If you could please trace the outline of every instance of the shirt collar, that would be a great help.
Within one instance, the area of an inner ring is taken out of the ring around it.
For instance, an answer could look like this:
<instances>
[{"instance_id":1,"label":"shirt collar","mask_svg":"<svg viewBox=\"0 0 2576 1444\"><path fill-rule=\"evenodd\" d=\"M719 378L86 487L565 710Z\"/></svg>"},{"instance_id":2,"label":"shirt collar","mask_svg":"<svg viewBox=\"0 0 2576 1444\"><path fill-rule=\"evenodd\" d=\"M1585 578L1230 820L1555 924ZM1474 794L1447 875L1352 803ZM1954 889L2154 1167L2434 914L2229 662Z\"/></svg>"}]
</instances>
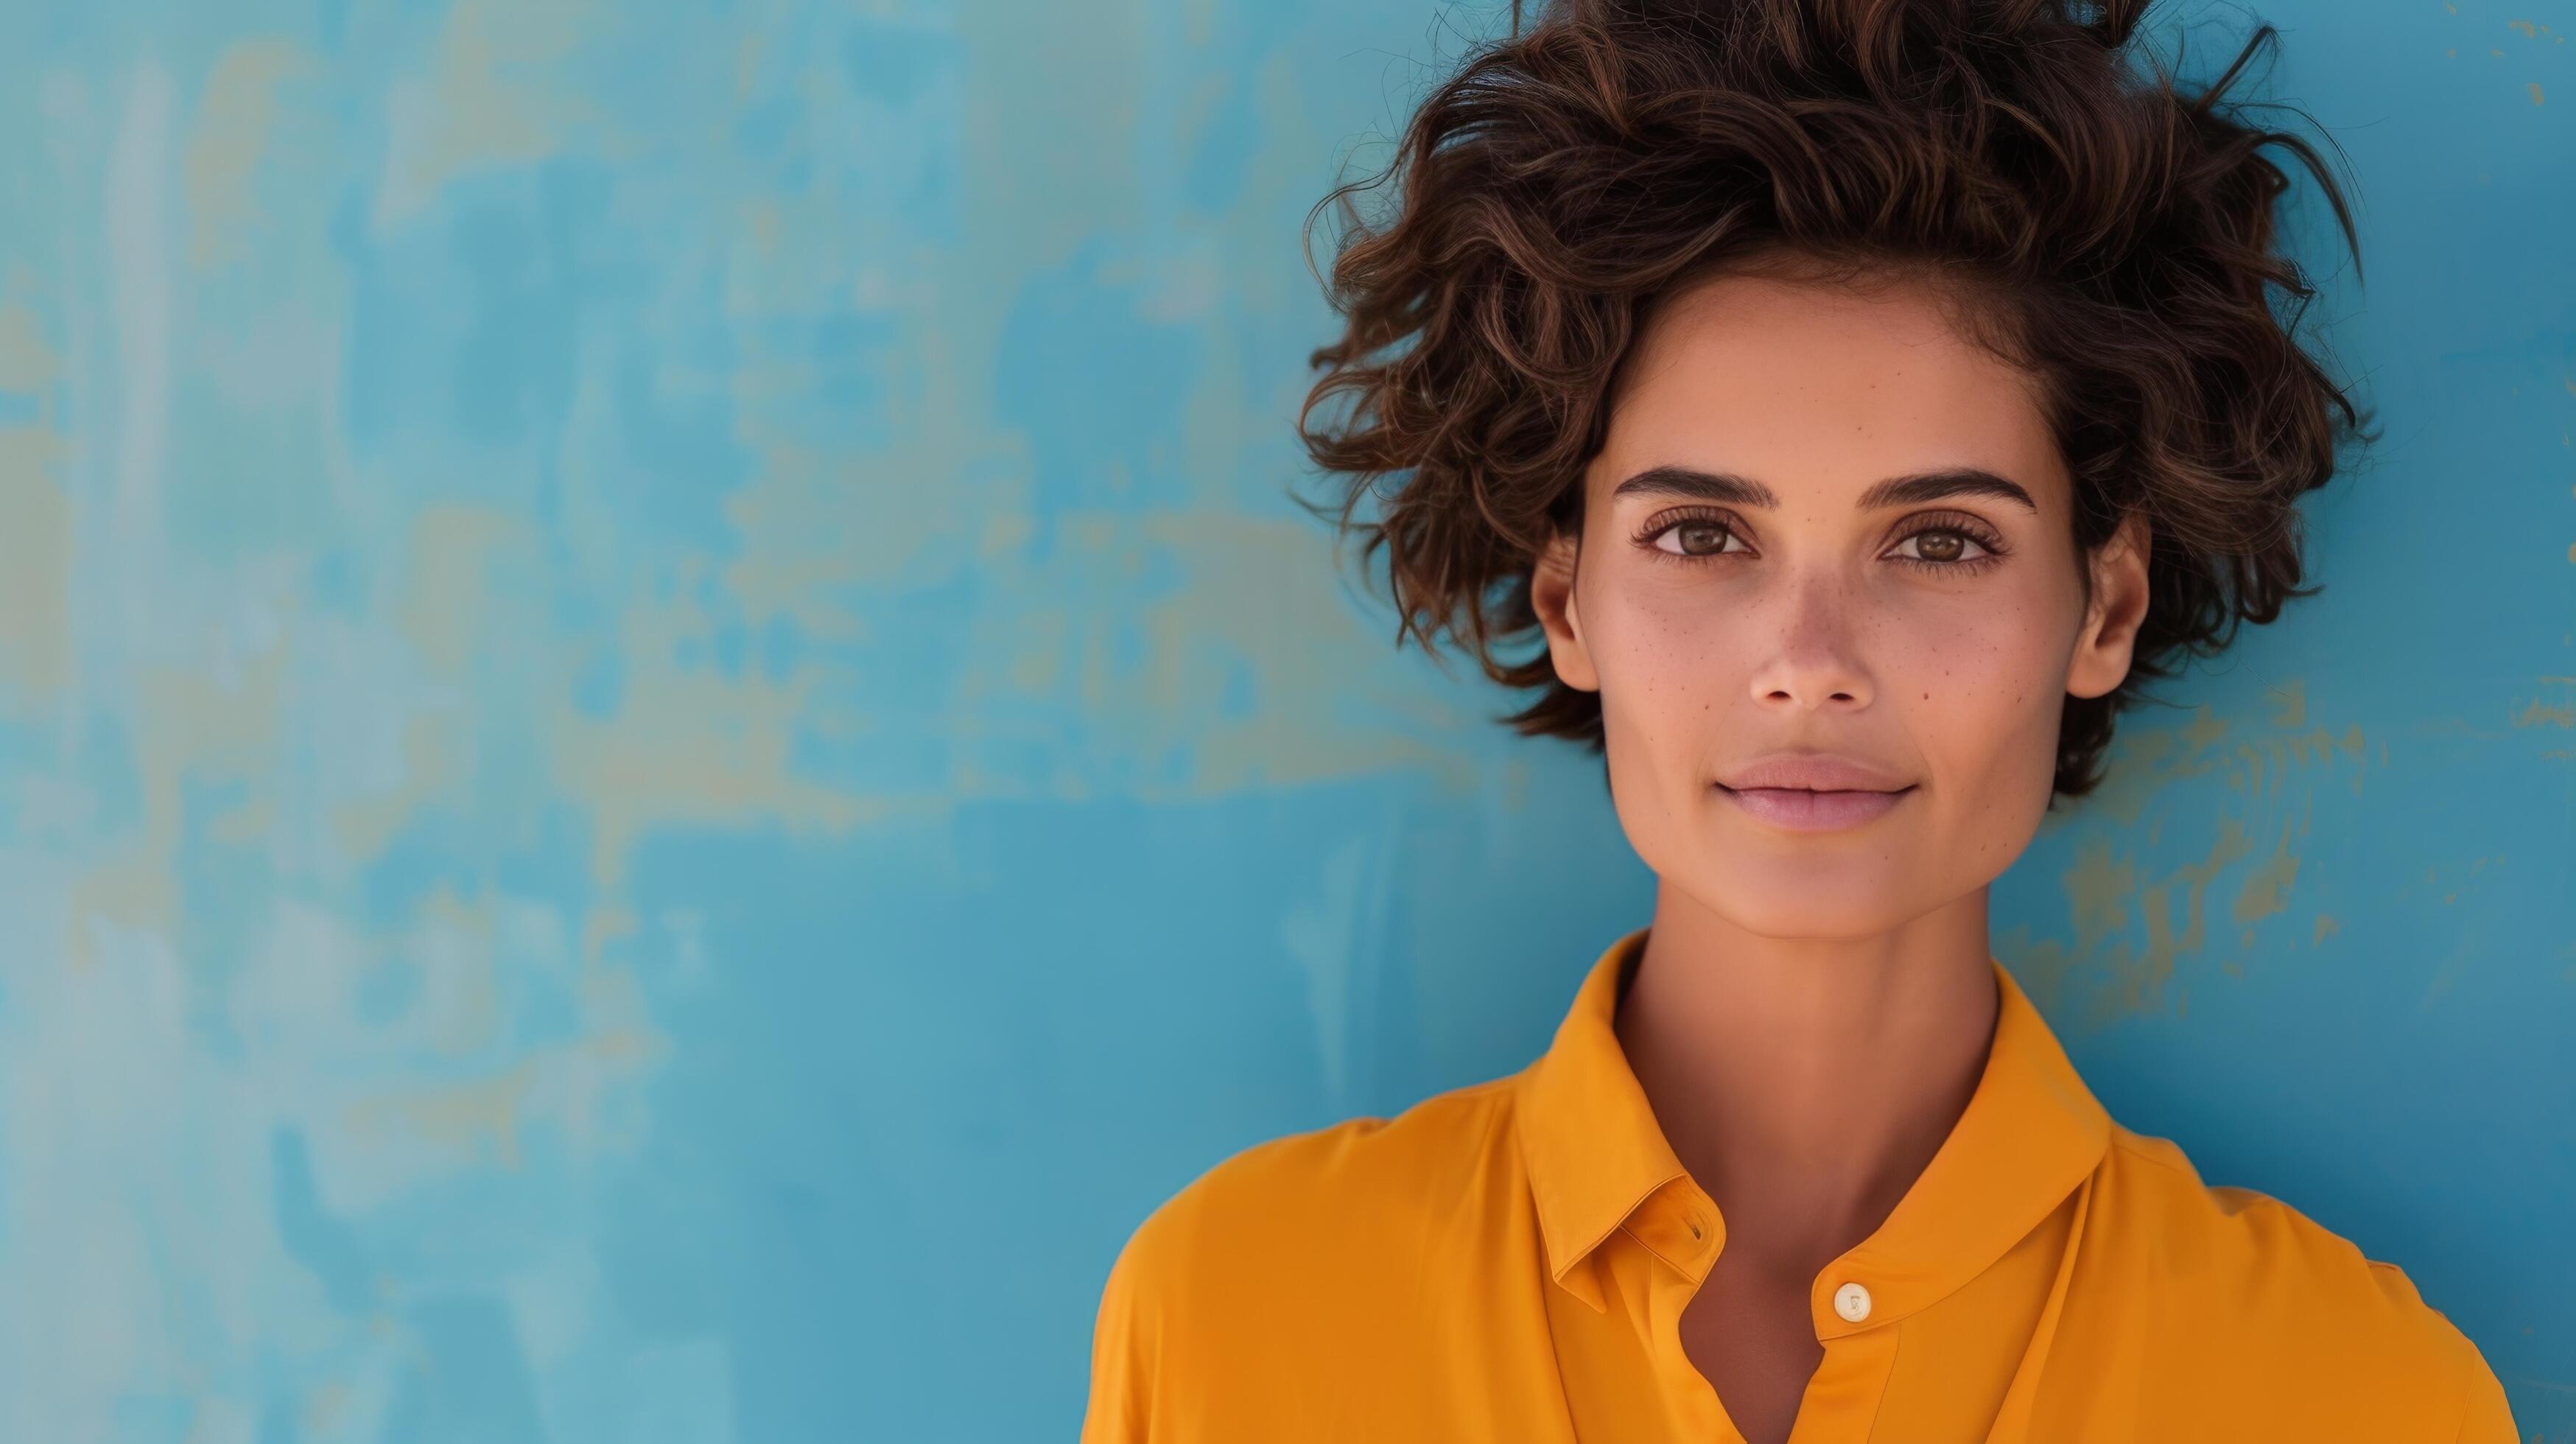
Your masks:
<instances>
[{"instance_id":1,"label":"shirt collar","mask_svg":"<svg viewBox=\"0 0 2576 1444\"><path fill-rule=\"evenodd\" d=\"M1872 1322L1887 1323L1942 1297L1984 1270L2048 1216L2095 1169L2109 1143L2110 1119L2072 1066L2053 1033L2007 970L1989 954L1999 993L1998 1017L1987 1063L1960 1119L1894 1212L1842 1262L1865 1277L1877 1300ZM1551 1276L1599 1308L1594 1279L1571 1271L1666 1183L1686 1177L1631 1070L1612 1026L1619 997L1650 930L1641 926L1610 945L1589 969L1548 1051L1521 1075L1518 1127Z\"/></svg>"}]
</instances>

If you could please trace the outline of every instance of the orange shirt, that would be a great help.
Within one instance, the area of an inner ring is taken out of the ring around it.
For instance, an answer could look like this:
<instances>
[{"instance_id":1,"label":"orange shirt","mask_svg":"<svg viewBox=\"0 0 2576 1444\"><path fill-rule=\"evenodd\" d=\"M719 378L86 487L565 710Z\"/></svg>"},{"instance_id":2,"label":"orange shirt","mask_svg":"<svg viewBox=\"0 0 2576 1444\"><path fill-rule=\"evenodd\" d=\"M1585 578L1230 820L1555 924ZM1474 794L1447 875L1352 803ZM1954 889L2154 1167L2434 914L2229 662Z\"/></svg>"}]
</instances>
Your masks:
<instances>
[{"instance_id":1,"label":"orange shirt","mask_svg":"<svg viewBox=\"0 0 2576 1444\"><path fill-rule=\"evenodd\" d=\"M1615 942L1590 969L1548 1051L1520 1073L1435 1095L1389 1119L1360 1118L1254 1145L1215 1165L1138 1226L1109 1273L1095 1324L1084 1444L1321 1444L1326 1441L1740 1442L1714 1390L1683 1353L1677 1320L1723 1245L1724 1220L1675 1159L1611 1027L1646 928ZM1884 1224L1814 1278L1810 1310L1824 1356L1804 1391L1793 1442L2367 1440L2510 1444L2517 1438L2500 1385L2479 1352L2403 1275L2279 1201L2241 1188L2205 1185L2175 1144L2114 1125L2010 974L1994 962L2001 1006L1988 1061L1962 1118Z\"/></svg>"}]
</instances>

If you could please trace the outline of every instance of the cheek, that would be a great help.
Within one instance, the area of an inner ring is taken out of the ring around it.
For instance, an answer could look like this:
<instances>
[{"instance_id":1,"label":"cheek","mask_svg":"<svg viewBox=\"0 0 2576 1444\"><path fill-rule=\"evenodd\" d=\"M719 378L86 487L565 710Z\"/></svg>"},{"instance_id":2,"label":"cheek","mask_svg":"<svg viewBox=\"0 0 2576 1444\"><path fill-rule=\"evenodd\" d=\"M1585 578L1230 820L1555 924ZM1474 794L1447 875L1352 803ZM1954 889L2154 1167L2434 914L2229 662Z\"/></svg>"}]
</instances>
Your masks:
<instances>
[{"instance_id":1,"label":"cheek","mask_svg":"<svg viewBox=\"0 0 2576 1444\"><path fill-rule=\"evenodd\" d=\"M1937 771L1952 773L1954 780L1986 783L2038 767L2043 778L2053 770L2053 740L2063 705L2067 638L2058 618L2045 605L2018 598L1997 598L1989 604L1921 613L1898 624L1904 643L1883 659L1881 677L1898 709L1912 718Z\"/></svg>"},{"instance_id":2,"label":"cheek","mask_svg":"<svg viewBox=\"0 0 2576 1444\"><path fill-rule=\"evenodd\" d=\"M1658 728L1712 710L1749 665L1745 630L1707 596L1640 588L1640 594L1622 598L1606 611L1599 629L1594 661L1601 674L1605 707L1624 714L1634 728Z\"/></svg>"}]
</instances>

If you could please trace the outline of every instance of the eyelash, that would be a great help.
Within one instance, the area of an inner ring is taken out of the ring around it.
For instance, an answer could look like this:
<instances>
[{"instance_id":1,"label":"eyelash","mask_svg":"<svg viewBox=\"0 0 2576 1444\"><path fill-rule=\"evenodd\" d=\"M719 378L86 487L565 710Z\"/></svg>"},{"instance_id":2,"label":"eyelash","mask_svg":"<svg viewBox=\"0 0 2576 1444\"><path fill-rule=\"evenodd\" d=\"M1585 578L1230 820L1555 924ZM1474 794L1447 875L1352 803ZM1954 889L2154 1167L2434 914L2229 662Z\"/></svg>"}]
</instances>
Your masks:
<instances>
[{"instance_id":1,"label":"eyelash","mask_svg":"<svg viewBox=\"0 0 2576 1444\"><path fill-rule=\"evenodd\" d=\"M1978 575L2009 554L1999 537L1981 523L1960 514L1942 514L1923 519L1924 523L1896 540L1897 545L1923 535L1945 533L1960 536L1986 550L1986 555L1955 561L1933 561L1917 557L1892 557L1895 561L1922 571L1958 576ZM1663 534L1685 526L1716 526L1730 536L1742 539L1733 518L1726 513L1690 511L1664 514L1650 521L1635 539L1642 548L1660 560L1690 564L1715 562L1742 553L1722 552L1696 554L1667 551L1654 544Z\"/></svg>"}]
</instances>

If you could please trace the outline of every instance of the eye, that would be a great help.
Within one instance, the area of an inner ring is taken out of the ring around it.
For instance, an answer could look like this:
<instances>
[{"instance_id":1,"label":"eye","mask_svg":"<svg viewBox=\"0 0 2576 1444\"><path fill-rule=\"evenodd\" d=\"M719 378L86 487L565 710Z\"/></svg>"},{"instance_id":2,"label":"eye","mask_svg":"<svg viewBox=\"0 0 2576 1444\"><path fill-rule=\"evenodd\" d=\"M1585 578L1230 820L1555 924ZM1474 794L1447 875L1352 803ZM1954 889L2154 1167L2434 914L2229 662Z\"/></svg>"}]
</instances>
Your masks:
<instances>
[{"instance_id":1,"label":"eye","mask_svg":"<svg viewBox=\"0 0 2576 1444\"><path fill-rule=\"evenodd\" d=\"M1682 514L1659 519L1642 530L1637 539L1642 545L1666 558L1687 562L1695 562L1748 551L1730 519L1722 515Z\"/></svg>"},{"instance_id":2,"label":"eye","mask_svg":"<svg viewBox=\"0 0 2576 1444\"><path fill-rule=\"evenodd\" d=\"M1939 519L1920 526L1900 541L1892 559L1923 569L1951 573L1972 573L1998 561L2006 550L1999 539L1981 525L1961 519Z\"/></svg>"},{"instance_id":3,"label":"eye","mask_svg":"<svg viewBox=\"0 0 2576 1444\"><path fill-rule=\"evenodd\" d=\"M1977 573L2001 559L2008 549L1983 523L1963 516L1947 516L1920 522L1886 558L1936 575L1961 576ZM1752 556L1734 518L1722 513L1683 512L1659 515L1638 531L1635 542L1660 558L1688 564L1709 562L1725 556Z\"/></svg>"}]
</instances>

